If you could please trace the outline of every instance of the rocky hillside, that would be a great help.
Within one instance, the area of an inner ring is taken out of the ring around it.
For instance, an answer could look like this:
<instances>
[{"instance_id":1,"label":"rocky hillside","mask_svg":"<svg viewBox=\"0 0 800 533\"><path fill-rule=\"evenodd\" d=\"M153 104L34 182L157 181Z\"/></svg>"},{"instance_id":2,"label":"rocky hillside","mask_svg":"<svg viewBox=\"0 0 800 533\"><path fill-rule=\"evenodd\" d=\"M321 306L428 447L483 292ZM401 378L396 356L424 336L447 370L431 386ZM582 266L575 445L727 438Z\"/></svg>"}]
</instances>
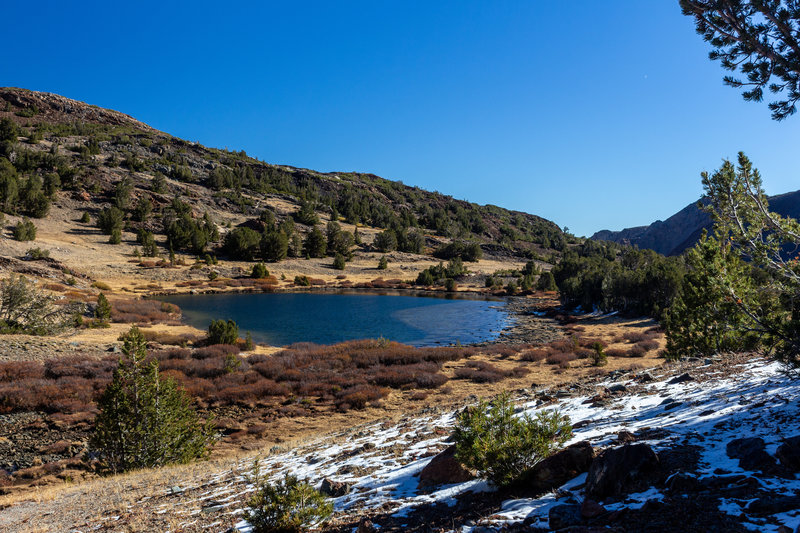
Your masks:
<instances>
[{"instance_id":1,"label":"rocky hillside","mask_svg":"<svg viewBox=\"0 0 800 533\"><path fill-rule=\"evenodd\" d=\"M659 220L647 226L628 228L618 231L602 230L594 234L591 238L595 240L603 240L632 245L654 250L664 255L678 255L695 244L704 230L710 229L712 224L709 215L701 210L696 203L692 203L664 221ZM774 196L769 199L771 209L779 214L796 218L800 217L800 190Z\"/></svg>"},{"instance_id":2,"label":"rocky hillside","mask_svg":"<svg viewBox=\"0 0 800 533\"><path fill-rule=\"evenodd\" d=\"M154 129L129 116L55 95L13 88L0 88L0 120L7 120L0 156L12 164L2 168L3 180L15 179L14 192L0 186L0 207L6 213L46 219L50 203L69 198L95 218L103 208L117 207L124 213L123 231L155 233L157 245L198 254L220 250L228 226L246 226L258 231L284 221L287 210L299 227L279 226L288 237L291 253L295 229L302 237L316 224L330 219L364 227L391 229L397 237L396 249L406 252L430 252L450 241L467 241L481 245L486 253L544 259L564 248L570 239L556 224L536 216L488 205L483 206L384 179L372 174L349 172L327 173L258 161L245 153L215 149L179 139ZM173 221L184 227L169 228Z\"/></svg>"}]
</instances>

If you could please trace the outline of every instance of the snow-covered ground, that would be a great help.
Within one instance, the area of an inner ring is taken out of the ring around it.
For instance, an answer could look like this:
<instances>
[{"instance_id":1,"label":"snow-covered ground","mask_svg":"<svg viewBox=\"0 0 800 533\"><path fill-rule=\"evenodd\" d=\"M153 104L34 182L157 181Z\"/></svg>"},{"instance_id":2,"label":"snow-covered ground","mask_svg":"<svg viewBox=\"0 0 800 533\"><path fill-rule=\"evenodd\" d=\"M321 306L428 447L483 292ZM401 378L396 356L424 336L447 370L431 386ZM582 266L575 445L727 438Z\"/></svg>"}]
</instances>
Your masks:
<instances>
[{"instance_id":1,"label":"snow-covered ground","mask_svg":"<svg viewBox=\"0 0 800 533\"><path fill-rule=\"evenodd\" d=\"M740 437L763 437L767 452L773 455L783 438L800 434L797 422L800 411L800 380L783 373L777 363L758 361L738 366L734 372L717 370L713 366L699 367L691 372L699 378L679 382L671 372L650 381L631 373L626 381L600 383L596 389L609 388L618 391L599 403L584 395L547 400L541 390L520 398L521 412L534 414L541 409L559 409L577 426L572 442L588 440L597 448L616 445L616 434L623 429L636 434L657 452L676 444L700 446L700 461L694 472L699 478L725 473L753 475L769 493L791 496L800 494L800 481L745 471L726 452L727 442ZM261 473L277 481L287 472L318 486L324 478L350 484L349 493L334 499L336 519L361 516L368 510L380 511L382 516L404 517L417 506L434 502L455 503L455 498L463 493L494 490L484 482L477 480L440 487L432 492L419 491L417 476L433 455L444 449L456 415L449 413L434 413L397 423L374 423L289 450L276 450L259 460ZM180 508L167 501L156 506L156 512L174 514L184 526L198 522L212 512L242 517L244 503L254 488L247 480L253 461L241 461L235 468L218 473L199 487L180 487L179 491L191 491L192 499L182 499ZM563 501L565 493L582 502L585 473L553 492L537 498L506 501L498 511L457 531L469 532L479 526L499 527L527 519L532 526L547 528L549 509ZM719 497L719 510L739 518L745 526L758 531L777 531L780 523L794 530L800 525L800 509L773 516L750 517L746 508L748 501ZM606 502L606 511L640 507L647 501L664 499L665 495L654 487L641 493L630 495L620 502ZM235 528L241 532L251 531L248 523L241 518Z\"/></svg>"}]
</instances>

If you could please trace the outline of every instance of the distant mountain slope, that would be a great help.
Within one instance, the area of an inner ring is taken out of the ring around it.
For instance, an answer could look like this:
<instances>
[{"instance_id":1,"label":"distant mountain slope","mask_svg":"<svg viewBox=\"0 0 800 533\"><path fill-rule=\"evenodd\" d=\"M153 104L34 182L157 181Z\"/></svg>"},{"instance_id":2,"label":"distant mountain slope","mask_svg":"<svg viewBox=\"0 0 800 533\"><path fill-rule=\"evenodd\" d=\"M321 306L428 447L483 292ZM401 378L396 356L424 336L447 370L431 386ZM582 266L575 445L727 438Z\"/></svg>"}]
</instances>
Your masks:
<instances>
[{"instance_id":1,"label":"distant mountain slope","mask_svg":"<svg viewBox=\"0 0 800 533\"><path fill-rule=\"evenodd\" d=\"M659 220L649 225L623 229L619 231L601 230L594 234L591 238L595 240L604 240L633 245L654 250L665 255L677 255L695 244L704 229L711 229L711 220L709 215L699 209L695 201L664 221ZM769 201L771 210L785 216L800 218L800 190L770 197Z\"/></svg>"},{"instance_id":2,"label":"distant mountain slope","mask_svg":"<svg viewBox=\"0 0 800 533\"><path fill-rule=\"evenodd\" d=\"M186 141L155 129L127 115L54 94L0 86L0 120L7 124L7 146L0 151L0 159L14 166L15 192L29 182L36 184L57 171L58 184L38 211L33 204L14 208L17 196L5 198L0 190L0 203L7 213L46 218L50 201L69 196L85 203L80 208L96 218L101 208L117 204L115 197L122 182L125 197L134 203L123 207L126 231L137 234L141 229L166 236L170 218L181 205L189 206L193 220L215 210L218 219L204 225L221 227L221 232L211 232L198 243L175 247L198 253L222 249L222 238L230 224L239 226L244 215L258 232L278 222L288 237L308 234L313 226L333 220L369 228L390 229L397 237L399 251L418 251L408 234L423 235L427 251L450 241L469 241L481 245L488 253L533 258L555 257L571 240L555 223L538 216L489 205L480 205L362 172L322 172L284 165L268 164L239 151L221 150ZM135 202L144 201L148 211L143 217L132 212ZM162 183L154 191L153 181ZM184 204L174 204L177 197Z\"/></svg>"}]
</instances>

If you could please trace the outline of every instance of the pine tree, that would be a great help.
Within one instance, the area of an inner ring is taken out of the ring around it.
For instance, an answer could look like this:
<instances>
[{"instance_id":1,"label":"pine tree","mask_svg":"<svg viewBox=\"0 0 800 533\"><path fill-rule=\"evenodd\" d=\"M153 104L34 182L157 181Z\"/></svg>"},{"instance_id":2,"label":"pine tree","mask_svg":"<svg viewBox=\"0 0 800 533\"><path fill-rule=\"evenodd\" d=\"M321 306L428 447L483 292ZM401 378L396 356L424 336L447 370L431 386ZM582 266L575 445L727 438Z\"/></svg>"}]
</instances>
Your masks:
<instances>
[{"instance_id":1,"label":"pine tree","mask_svg":"<svg viewBox=\"0 0 800 533\"><path fill-rule=\"evenodd\" d=\"M123 338L123 355L110 383L98 401L99 412L95 419L95 428L89 444L91 453L98 458L103 469L115 473L176 463L185 463L206 455L213 438L211 420L202 423L192 408L189 396L175 384L173 380L160 378L157 360L147 357L145 338L135 325Z\"/></svg>"},{"instance_id":2,"label":"pine tree","mask_svg":"<svg viewBox=\"0 0 800 533\"><path fill-rule=\"evenodd\" d=\"M94 314L101 322L105 323L110 319L111 315L111 306L108 300L102 292L98 295L97 304Z\"/></svg>"},{"instance_id":3,"label":"pine tree","mask_svg":"<svg viewBox=\"0 0 800 533\"><path fill-rule=\"evenodd\" d=\"M741 297L750 298L754 292L752 281L748 273L749 269L729 243L704 234L696 246L687 253L687 272L684 278L681 293L673 302L666 319L667 349L670 358L676 359L686 356L710 355L723 351L738 351L752 346L753 341L745 333L751 326L749 318L743 311Z\"/></svg>"}]
</instances>

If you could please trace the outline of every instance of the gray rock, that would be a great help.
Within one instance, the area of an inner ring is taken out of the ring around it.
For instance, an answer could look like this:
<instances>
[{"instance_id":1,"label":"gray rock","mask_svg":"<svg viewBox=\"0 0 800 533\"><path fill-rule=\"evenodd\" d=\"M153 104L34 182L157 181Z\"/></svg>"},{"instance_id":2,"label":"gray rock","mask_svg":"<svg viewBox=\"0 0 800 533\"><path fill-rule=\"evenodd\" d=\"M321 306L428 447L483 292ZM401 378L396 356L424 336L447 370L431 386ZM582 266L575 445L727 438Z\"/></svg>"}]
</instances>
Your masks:
<instances>
[{"instance_id":1,"label":"gray rock","mask_svg":"<svg viewBox=\"0 0 800 533\"><path fill-rule=\"evenodd\" d=\"M658 457L649 445L642 443L625 445L617 448L608 449L593 461L587 477L586 493L589 497L597 500L610 496L617 496L649 487L650 475L659 469L659 461Z\"/></svg>"},{"instance_id":2,"label":"gray rock","mask_svg":"<svg viewBox=\"0 0 800 533\"><path fill-rule=\"evenodd\" d=\"M784 441L779 447L776 452L776 455L782 465L792 472L800 472L800 434L786 439Z\"/></svg>"},{"instance_id":3,"label":"gray rock","mask_svg":"<svg viewBox=\"0 0 800 533\"><path fill-rule=\"evenodd\" d=\"M552 530L557 530L581 524L582 518L581 516L580 505L574 504L565 504L552 507L549 512L549 528Z\"/></svg>"},{"instance_id":4,"label":"gray rock","mask_svg":"<svg viewBox=\"0 0 800 533\"><path fill-rule=\"evenodd\" d=\"M726 447L726 452L728 457L739 460L739 466L746 470L753 470L768 473L774 473L778 467L775 459L765 451L765 443L763 439L755 437L749 437L731 440Z\"/></svg>"},{"instance_id":5,"label":"gray rock","mask_svg":"<svg viewBox=\"0 0 800 533\"><path fill-rule=\"evenodd\" d=\"M330 480L329 478L324 478L321 484L320 492L331 497L340 497L350 493L351 486L349 483Z\"/></svg>"}]
</instances>

